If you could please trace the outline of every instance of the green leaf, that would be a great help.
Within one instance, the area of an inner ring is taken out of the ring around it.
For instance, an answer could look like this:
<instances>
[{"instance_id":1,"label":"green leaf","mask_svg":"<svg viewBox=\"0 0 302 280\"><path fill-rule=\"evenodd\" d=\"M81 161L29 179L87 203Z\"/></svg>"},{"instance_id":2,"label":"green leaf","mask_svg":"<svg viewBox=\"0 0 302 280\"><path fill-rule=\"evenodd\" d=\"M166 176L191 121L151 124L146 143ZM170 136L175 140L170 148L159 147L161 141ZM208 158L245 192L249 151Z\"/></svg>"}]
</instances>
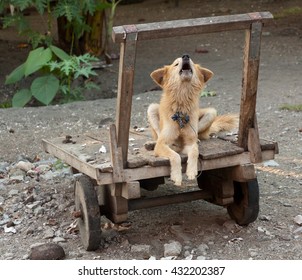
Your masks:
<instances>
[{"instance_id":1,"label":"green leaf","mask_svg":"<svg viewBox=\"0 0 302 280\"><path fill-rule=\"evenodd\" d=\"M16 92L12 99L12 106L15 107L23 107L31 100L32 96L32 94L30 90L28 89L21 89L20 91Z\"/></svg>"},{"instance_id":2,"label":"green leaf","mask_svg":"<svg viewBox=\"0 0 302 280\"><path fill-rule=\"evenodd\" d=\"M11 84L15 83L19 81L24 77L25 71L25 63L24 63L20 65L15 69L7 76L5 81L5 85L10 84Z\"/></svg>"},{"instance_id":3,"label":"green leaf","mask_svg":"<svg viewBox=\"0 0 302 280\"><path fill-rule=\"evenodd\" d=\"M70 57L66 52L59 48L55 46L51 45L50 48L55 55L62 60L66 60L70 59Z\"/></svg>"},{"instance_id":4,"label":"green leaf","mask_svg":"<svg viewBox=\"0 0 302 280\"><path fill-rule=\"evenodd\" d=\"M31 90L32 94L37 100L46 105L49 105L57 93L59 89L59 81L54 75L50 74L49 75L37 78L34 80L31 86Z\"/></svg>"},{"instance_id":5,"label":"green leaf","mask_svg":"<svg viewBox=\"0 0 302 280\"><path fill-rule=\"evenodd\" d=\"M109 8L113 7L112 6L112 4L107 2L102 2L104 3L98 3L96 6L96 10L99 11Z\"/></svg>"},{"instance_id":6,"label":"green leaf","mask_svg":"<svg viewBox=\"0 0 302 280\"><path fill-rule=\"evenodd\" d=\"M44 66L51 60L52 56L51 50L49 48L45 49L42 47L40 47L30 52L27 59L25 63L25 76L28 76L33 73L39 70Z\"/></svg>"}]
</instances>

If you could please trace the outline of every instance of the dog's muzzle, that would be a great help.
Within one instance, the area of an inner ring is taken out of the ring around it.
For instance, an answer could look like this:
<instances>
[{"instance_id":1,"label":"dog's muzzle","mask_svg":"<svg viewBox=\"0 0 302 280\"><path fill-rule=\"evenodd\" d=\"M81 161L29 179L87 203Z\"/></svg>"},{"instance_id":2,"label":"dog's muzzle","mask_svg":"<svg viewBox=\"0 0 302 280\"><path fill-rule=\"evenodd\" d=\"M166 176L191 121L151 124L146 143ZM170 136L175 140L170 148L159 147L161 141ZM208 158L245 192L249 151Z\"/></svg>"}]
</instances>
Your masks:
<instances>
[{"instance_id":1,"label":"dog's muzzle","mask_svg":"<svg viewBox=\"0 0 302 280\"><path fill-rule=\"evenodd\" d=\"M184 74L187 75L192 74L192 70L190 62L190 56L186 54L182 56L182 65L181 69L179 73L180 73L180 75Z\"/></svg>"}]
</instances>

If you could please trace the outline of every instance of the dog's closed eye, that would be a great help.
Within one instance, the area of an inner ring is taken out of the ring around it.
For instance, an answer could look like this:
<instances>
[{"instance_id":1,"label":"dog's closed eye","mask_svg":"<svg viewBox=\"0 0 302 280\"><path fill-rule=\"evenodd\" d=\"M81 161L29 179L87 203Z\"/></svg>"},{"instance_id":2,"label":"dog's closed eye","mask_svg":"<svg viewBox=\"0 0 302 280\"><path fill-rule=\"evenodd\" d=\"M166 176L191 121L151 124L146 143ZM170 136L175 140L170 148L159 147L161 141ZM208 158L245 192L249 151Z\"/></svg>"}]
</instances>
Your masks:
<instances>
[{"instance_id":1,"label":"dog's closed eye","mask_svg":"<svg viewBox=\"0 0 302 280\"><path fill-rule=\"evenodd\" d=\"M173 66L175 67L179 65L179 63L177 63Z\"/></svg>"}]
</instances>

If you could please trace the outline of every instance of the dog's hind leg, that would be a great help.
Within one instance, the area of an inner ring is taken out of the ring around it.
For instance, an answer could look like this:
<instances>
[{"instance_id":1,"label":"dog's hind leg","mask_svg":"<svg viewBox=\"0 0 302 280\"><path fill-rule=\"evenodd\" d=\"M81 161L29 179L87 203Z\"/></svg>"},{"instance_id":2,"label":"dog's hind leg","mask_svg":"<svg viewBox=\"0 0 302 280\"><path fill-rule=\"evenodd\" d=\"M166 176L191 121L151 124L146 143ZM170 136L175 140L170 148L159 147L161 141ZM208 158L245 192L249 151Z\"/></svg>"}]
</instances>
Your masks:
<instances>
[{"instance_id":1,"label":"dog's hind leg","mask_svg":"<svg viewBox=\"0 0 302 280\"><path fill-rule=\"evenodd\" d=\"M152 135L155 140L158 138L160 131L160 125L159 108L159 104L153 103L151 104L150 104L147 111L148 119L149 123L150 123Z\"/></svg>"},{"instance_id":2,"label":"dog's hind leg","mask_svg":"<svg viewBox=\"0 0 302 280\"><path fill-rule=\"evenodd\" d=\"M212 108L201 108L203 109L199 109L199 114L198 133L198 138L201 139L208 139L210 136L210 128L217 115L217 113L216 109Z\"/></svg>"}]
</instances>

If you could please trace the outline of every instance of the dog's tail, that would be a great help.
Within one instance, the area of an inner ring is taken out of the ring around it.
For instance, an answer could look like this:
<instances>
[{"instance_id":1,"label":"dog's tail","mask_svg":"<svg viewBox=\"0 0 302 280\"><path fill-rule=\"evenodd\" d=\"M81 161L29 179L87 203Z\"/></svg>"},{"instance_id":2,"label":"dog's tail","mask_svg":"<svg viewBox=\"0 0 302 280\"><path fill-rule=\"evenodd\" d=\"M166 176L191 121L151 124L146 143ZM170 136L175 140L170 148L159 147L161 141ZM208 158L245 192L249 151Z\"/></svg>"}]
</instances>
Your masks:
<instances>
[{"instance_id":1,"label":"dog's tail","mask_svg":"<svg viewBox=\"0 0 302 280\"><path fill-rule=\"evenodd\" d=\"M236 114L228 114L224 115L220 115L216 117L211 125L207 130L202 132L203 133L199 133L198 138L201 139L208 139L212 134L216 134L223 131L230 132L236 129L238 129L239 125L239 116Z\"/></svg>"}]
</instances>

